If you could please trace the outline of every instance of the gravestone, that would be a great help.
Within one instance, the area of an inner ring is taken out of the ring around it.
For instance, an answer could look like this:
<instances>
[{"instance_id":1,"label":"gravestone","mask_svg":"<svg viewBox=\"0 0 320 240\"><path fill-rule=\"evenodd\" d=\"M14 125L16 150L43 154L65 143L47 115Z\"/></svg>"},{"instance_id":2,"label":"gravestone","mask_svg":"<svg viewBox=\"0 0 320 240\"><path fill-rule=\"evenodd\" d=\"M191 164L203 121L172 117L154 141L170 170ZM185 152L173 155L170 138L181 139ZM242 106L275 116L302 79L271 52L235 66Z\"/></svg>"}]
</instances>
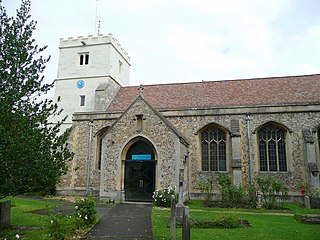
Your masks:
<instances>
[{"instance_id":1,"label":"gravestone","mask_svg":"<svg viewBox=\"0 0 320 240\"><path fill-rule=\"evenodd\" d=\"M11 227L10 226L10 219L11 201L2 201L4 202L0 202L0 229L7 228Z\"/></svg>"},{"instance_id":2,"label":"gravestone","mask_svg":"<svg viewBox=\"0 0 320 240\"><path fill-rule=\"evenodd\" d=\"M182 239L185 240L190 240L190 214L189 207L187 206L185 206L184 211L183 217L182 234Z\"/></svg>"},{"instance_id":3,"label":"gravestone","mask_svg":"<svg viewBox=\"0 0 320 240\"><path fill-rule=\"evenodd\" d=\"M181 225L183 221L183 217L185 205L183 204L179 204L179 202L176 206L175 210L175 214L176 222L177 224Z\"/></svg>"},{"instance_id":4,"label":"gravestone","mask_svg":"<svg viewBox=\"0 0 320 240\"><path fill-rule=\"evenodd\" d=\"M176 238L176 202L175 197L173 194L171 197L171 213L170 224L170 228L171 240L175 240Z\"/></svg>"}]
</instances>

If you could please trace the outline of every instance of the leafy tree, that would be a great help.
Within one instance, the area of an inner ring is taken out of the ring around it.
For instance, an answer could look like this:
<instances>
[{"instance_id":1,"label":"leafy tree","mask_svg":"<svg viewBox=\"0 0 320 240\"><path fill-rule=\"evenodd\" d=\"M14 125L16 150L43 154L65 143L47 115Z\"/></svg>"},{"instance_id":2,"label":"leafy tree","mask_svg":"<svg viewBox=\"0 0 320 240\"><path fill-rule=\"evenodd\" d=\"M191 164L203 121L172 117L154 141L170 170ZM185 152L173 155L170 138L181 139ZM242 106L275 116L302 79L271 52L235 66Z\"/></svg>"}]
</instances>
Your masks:
<instances>
[{"instance_id":1,"label":"leafy tree","mask_svg":"<svg viewBox=\"0 0 320 240\"><path fill-rule=\"evenodd\" d=\"M9 195L33 193L38 194L51 194L55 192L55 188L60 178L67 170L66 162L72 159L73 154L68 150L67 141L70 130L59 135L59 128L64 120L56 124L51 124L49 119L56 115L61 114L56 105L51 100L43 99L42 95L46 94L53 84L44 84L43 70L50 57L44 59L40 54L47 48L36 45L32 35L36 27L36 22L30 19L30 0L22 0L20 8L16 12L15 18L8 16L1 0L0 1L0 162L0 198Z\"/></svg>"}]
</instances>

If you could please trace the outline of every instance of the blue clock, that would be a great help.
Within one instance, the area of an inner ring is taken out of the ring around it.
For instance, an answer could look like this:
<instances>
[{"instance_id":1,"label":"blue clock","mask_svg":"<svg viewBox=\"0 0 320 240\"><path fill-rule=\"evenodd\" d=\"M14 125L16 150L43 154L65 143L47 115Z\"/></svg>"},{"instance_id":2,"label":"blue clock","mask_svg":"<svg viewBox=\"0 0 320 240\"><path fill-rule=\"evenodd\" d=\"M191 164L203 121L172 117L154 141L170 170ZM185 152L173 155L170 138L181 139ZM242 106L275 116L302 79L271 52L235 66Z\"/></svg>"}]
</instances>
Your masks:
<instances>
[{"instance_id":1,"label":"blue clock","mask_svg":"<svg viewBox=\"0 0 320 240\"><path fill-rule=\"evenodd\" d=\"M79 80L77 83L77 87L80 89L82 89L85 85L85 84L84 80Z\"/></svg>"}]
</instances>

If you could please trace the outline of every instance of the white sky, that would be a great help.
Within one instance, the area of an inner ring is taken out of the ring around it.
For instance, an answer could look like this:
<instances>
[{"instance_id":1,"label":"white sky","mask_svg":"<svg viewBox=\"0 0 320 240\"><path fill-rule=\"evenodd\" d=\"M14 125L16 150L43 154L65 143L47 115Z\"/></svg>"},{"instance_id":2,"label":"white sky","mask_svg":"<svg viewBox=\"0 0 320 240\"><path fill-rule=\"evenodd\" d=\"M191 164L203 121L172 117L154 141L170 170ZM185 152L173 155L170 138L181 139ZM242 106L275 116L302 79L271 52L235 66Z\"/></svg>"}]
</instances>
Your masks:
<instances>
[{"instance_id":1,"label":"white sky","mask_svg":"<svg viewBox=\"0 0 320 240\"><path fill-rule=\"evenodd\" d=\"M101 33L105 34L112 33L131 56L131 76L130 85L201 81L293 75L320 73L320 0L314 0L99 0L98 16L102 16ZM59 38L93 35L94 31L96 6L96 0L32 0L31 13L33 19L38 21L37 30L33 35L38 45L49 45L44 54L52 56L45 73L46 81L50 82L54 80L57 72ZM20 0L3 0L3 4L10 15L14 14L14 10L20 6Z\"/></svg>"}]
</instances>

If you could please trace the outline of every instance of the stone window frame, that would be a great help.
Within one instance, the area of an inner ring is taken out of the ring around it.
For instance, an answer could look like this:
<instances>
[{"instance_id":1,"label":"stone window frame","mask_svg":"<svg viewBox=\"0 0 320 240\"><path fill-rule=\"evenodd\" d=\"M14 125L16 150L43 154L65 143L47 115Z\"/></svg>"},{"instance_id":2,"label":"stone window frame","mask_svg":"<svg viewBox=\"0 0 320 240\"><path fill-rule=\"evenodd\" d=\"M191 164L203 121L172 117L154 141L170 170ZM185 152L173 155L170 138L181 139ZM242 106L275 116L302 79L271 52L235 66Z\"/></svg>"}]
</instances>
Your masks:
<instances>
[{"instance_id":1,"label":"stone window frame","mask_svg":"<svg viewBox=\"0 0 320 240\"><path fill-rule=\"evenodd\" d=\"M94 163L95 169L100 171L101 169L101 163L103 155L102 153L102 149L103 139L105 137L107 130L111 127L109 126L105 126L98 130L95 135L96 139L96 142L95 147L96 145L95 152L95 158Z\"/></svg>"},{"instance_id":2,"label":"stone window frame","mask_svg":"<svg viewBox=\"0 0 320 240\"><path fill-rule=\"evenodd\" d=\"M86 104L86 96L84 95L79 95L80 97L80 101L79 105L82 107L84 107Z\"/></svg>"},{"instance_id":3,"label":"stone window frame","mask_svg":"<svg viewBox=\"0 0 320 240\"><path fill-rule=\"evenodd\" d=\"M316 151L316 158L318 163L320 163L320 124L319 124L312 130L314 131L312 131L315 136L315 140L316 146L315 145Z\"/></svg>"},{"instance_id":4,"label":"stone window frame","mask_svg":"<svg viewBox=\"0 0 320 240\"><path fill-rule=\"evenodd\" d=\"M197 150L198 160L198 167L200 172L208 173L212 172L217 173L227 173L230 171L231 151L231 145L230 147L231 142L230 135L230 131L226 128L216 123L209 123L201 128L196 134L197 136L198 134L197 140L198 152ZM203 170L203 166L202 151L202 141L201 137L202 133L210 127L216 128L223 131L225 135L225 141L226 145L225 149L226 161L226 170L216 170L218 171L210 170Z\"/></svg>"},{"instance_id":5,"label":"stone window frame","mask_svg":"<svg viewBox=\"0 0 320 240\"><path fill-rule=\"evenodd\" d=\"M265 173L289 173L292 168L291 164L292 160L292 143L290 134L293 132L287 127L285 125L278 122L272 121L268 121L257 127L253 133L256 135L255 140L255 147L256 157L255 159L257 164L256 165L256 169L258 172ZM267 164L268 170L264 171L261 170L260 159L260 152L259 135L259 131L264 128L269 127L267 126L272 126L278 128L279 128L285 131L285 139L286 165L286 170L282 171L279 171L279 160L277 156L277 170L275 171L270 171L269 168L269 162L267 162Z\"/></svg>"},{"instance_id":6,"label":"stone window frame","mask_svg":"<svg viewBox=\"0 0 320 240\"><path fill-rule=\"evenodd\" d=\"M89 65L90 57L90 53L88 52L80 52L79 55L79 65L82 66Z\"/></svg>"},{"instance_id":7,"label":"stone window frame","mask_svg":"<svg viewBox=\"0 0 320 240\"><path fill-rule=\"evenodd\" d=\"M320 162L320 125L318 128L317 135L316 133L317 137L317 141L318 145L317 143L318 155L318 159Z\"/></svg>"}]
</instances>

